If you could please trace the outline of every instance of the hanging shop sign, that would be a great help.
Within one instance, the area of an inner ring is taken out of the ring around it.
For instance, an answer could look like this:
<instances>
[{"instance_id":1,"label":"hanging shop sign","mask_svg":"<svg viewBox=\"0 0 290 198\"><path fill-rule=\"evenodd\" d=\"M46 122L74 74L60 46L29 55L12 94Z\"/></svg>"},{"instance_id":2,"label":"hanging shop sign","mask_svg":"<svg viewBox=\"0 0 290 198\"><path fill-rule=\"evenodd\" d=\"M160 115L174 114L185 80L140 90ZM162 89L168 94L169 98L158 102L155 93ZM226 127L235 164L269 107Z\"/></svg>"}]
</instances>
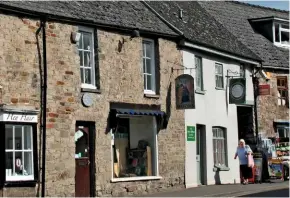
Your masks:
<instances>
[{"instance_id":1,"label":"hanging shop sign","mask_svg":"<svg viewBox=\"0 0 290 198\"><path fill-rule=\"evenodd\" d=\"M229 86L229 103L232 104L241 104L245 103L246 97L246 83L245 78L232 78L234 79L230 79Z\"/></svg>"},{"instance_id":2,"label":"hanging shop sign","mask_svg":"<svg viewBox=\"0 0 290 198\"><path fill-rule=\"evenodd\" d=\"M30 114L24 113L5 112L0 112L0 121L5 122L18 122L33 123L37 123L38 121L37 115Z\"/></svg>"},{"instance_id":3,"label":"hanging shop sign","mask_svg":"<svg viewBox=\"0 0 290 198\"><path fill-rule=\"evenodd\" d=\"M195 126L187 126L187 141L195 141Z\"/></svg>"},{"instance_id":4,"label":"hanging shop sign","mask_svg":"<svg viewBox=\"0 0 290 198\"><path fill-rule=\"evenodd\" d=\"M190 75L184 74L179 76L175 79L176 93L176 108L179 109L195 109L195 104L194 85L194 78Z\"/></svg>"},{"instance_id":5,"label":"hanging shop sign","mask_svg":"<svg viewBox=\"0 0 290 198\"><path fill-rule=\"evenodd\" d=\"M270 85L268 84L264 84L266 85L259 85L259 95L270 95Z\"/></svg>"}]
</instances>

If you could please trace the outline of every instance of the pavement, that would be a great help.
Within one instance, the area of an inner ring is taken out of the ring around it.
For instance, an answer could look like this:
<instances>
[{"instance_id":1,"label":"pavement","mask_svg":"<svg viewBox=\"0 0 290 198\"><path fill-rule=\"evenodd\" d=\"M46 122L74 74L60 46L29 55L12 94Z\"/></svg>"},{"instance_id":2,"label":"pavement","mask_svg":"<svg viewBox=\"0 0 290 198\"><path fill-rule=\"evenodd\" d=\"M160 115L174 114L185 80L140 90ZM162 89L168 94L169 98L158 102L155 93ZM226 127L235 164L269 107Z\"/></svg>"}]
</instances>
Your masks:
<instances>
[{"instance_id":1,"label":"pavement","mask_svg":"<svg viewBox=\"0 0 290 198\"><path fill-rule=\"evenodd\" d=\"M252 184L244 185L238 184L216 185L202 186L194 188L184 189L168 192L162 192L150 195L145 195L142 197L272 197L268 195L272 195L274 197L289 197L289 181L274 180L272 183Z\"/></svg>"}]
</instances>

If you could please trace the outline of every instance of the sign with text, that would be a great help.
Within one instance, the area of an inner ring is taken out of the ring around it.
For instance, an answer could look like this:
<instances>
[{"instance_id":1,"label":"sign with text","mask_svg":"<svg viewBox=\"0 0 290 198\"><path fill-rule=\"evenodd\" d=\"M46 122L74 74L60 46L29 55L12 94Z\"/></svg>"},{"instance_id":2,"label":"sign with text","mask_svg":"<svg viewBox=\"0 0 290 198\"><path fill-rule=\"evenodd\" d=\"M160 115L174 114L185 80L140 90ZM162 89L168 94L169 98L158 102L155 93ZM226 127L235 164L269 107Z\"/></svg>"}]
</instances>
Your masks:
<instances>
[{"instance_id":1,"label":"sign with text","mask_svg":"<svg viewBox=\"0 0 290 198\"><path fill-rule=\"evenodd\" d=\"M195 100L194 83L194 79L191 75L185 74L178 76L175 80L176 98L176 108L179 109L195 109Z\"/></svg>"},{"instance_id":2,"label":"sign with text","mask_svg":"<svg viewBox=\"0 0 290 198\"><path fill-rule=\"evenodd\" d=\"M195 126L187 126L187 141L195 141Z\"/></svg>"},{"instance_id":3,"label":"sign with text","mask_svg":"<svg viewBox=\"0 0 290 198\"><path fill-rule=\"evenodd\" d=\"M37 123L38 121L37 115L33 115L25 113L14 113L10 112L6 113L7 112L3 113L0 113L0 121L5 122L20 122L33 123Z\"/></svg>"},{"instance_id":4,"label":"sign with text","mask_svg":"<svg viewBox=\"0 0 290 198\"><path fill-rule=\"evenodd\" d=\"M259 95L270 95L270 85L268 84L264 84L266 85L259 85Z\"/></svg>"}]
</instances>

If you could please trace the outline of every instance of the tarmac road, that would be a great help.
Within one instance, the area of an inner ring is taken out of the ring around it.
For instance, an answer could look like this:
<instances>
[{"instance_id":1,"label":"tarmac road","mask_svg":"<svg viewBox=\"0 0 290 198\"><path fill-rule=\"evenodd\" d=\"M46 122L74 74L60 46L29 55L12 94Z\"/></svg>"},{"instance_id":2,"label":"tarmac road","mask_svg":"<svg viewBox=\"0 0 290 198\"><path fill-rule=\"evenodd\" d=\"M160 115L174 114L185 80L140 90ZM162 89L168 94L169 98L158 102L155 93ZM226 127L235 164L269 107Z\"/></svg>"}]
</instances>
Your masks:
<instances>
[{"instance_id":1,"label":"tarmac road","mask_svg":"<svg viewBox=\"0 0 290 198\"><path fill-rule=\"evenodd\" d=\"M240 196L238 197L289 197L289 188L285 188L285 189L274 190L270 191L256 193Z\"/></svg>"}]
</instances>

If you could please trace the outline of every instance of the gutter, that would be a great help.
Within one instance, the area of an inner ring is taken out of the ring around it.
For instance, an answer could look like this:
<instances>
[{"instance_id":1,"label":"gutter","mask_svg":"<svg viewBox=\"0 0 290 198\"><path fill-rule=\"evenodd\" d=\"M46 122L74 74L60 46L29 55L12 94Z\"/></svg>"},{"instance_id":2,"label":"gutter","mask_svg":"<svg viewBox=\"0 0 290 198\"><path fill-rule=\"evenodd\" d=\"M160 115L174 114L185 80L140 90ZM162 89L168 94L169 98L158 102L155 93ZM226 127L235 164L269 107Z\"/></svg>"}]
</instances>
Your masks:
<instances>
[{"instance_id":1,"label":"gutter","mask_svg":"<svg viewBox=\"0 0 290 198\"><path fill-rule=\"evenodd\" d=\"M163 22L175 31L181 36L185 35L184 34L184 33L168 21L157 12L148 4L143 0L144 1L141 1L146 7L156 15L157 15L157 17L163 21Z\"/></svg>"}]
</instances>

